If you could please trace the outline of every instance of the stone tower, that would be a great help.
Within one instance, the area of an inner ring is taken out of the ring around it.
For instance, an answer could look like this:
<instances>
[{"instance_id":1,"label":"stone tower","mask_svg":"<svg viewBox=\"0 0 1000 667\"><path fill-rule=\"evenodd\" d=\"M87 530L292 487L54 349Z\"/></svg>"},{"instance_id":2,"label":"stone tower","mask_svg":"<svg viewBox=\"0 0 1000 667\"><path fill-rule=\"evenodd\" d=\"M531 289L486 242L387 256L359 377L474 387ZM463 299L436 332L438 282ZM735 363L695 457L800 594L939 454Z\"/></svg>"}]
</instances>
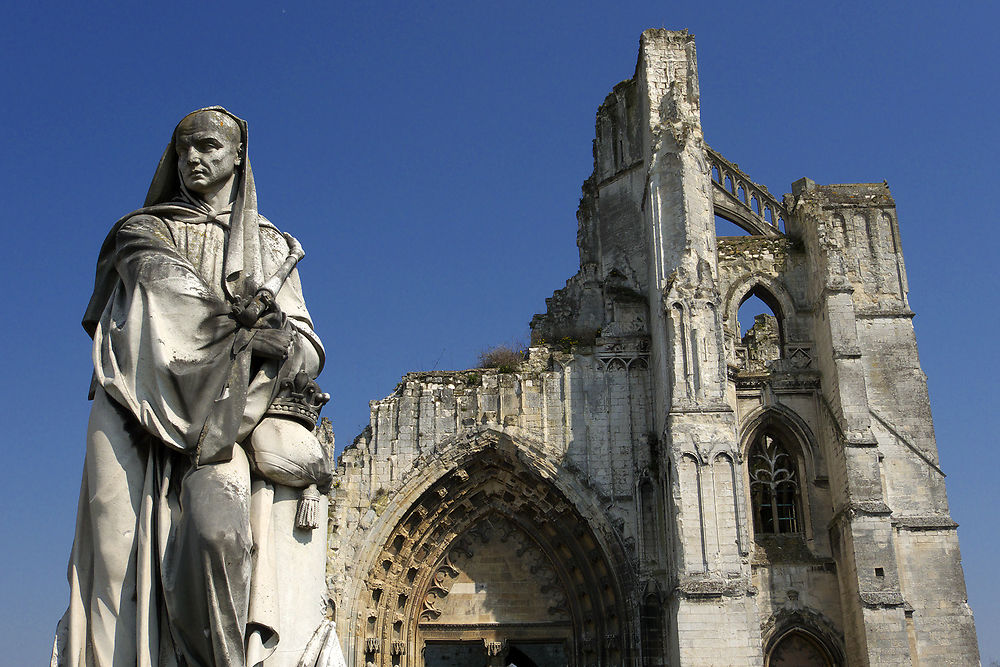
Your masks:
<instances>
[{"instance_id":1,"label":"stone tower","mask_svg":"<svg viewBox=\"0 0 1000 667\"><path fill-rule=\"evenodd\" d=\"M924 375L919 366L894 203L885 184L819 185L802 178L781 201L703 141L694 39L686 33L651 29L642 34L635 77L616 86L598 111L593 174L584 184L579 213L580 269L532 321L533 343L525 360L493 369L407 374L391 396L372 403L371 424L342 455L331 515L329 579L337 626L350 665L633 665L975 665L979 662L973 617L967 603L955 523L950 519ZM741 333L736 312L749 297L758 297L772 312ZM747 236L716 237L716 215L746 229Z\"/></svg>"}]
</instances>

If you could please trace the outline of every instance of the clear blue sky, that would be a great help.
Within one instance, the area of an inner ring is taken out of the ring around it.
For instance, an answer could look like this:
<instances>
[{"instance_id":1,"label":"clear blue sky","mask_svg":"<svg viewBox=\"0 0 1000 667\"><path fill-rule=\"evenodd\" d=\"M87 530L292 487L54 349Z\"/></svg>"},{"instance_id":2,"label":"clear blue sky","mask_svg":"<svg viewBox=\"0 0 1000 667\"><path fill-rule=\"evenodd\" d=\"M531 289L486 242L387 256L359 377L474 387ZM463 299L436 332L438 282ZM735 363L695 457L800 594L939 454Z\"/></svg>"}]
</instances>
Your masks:
<instances>
[{"instance_id":1,"label":"clear blue sky","mask_svg":"<svg viewBox=\"0 0 1000 667\"><path fill-rule=\"evenodd\" d=\"M54 625L67 603L65 568L72 538L88 410L89 340L78 323L90 294L99 244L115 219L139 205L176 120L194 108L220 103L250 121L250 149L262 212L301 240L309 253L301 266L307 299L330 356L321 382L334 398L327 410L342 449L367 423L367 401L388 395L405 371L470 367L483 347L527 335L527 322L577 268L575 213L582 181L591 173L594 112L616 82L632 77L640 31L648 27L688 28L697 36L704 130L709 143L777 194L803 175L822 183L888 180L897 203L923 369L928 374L936 429L985 661L1000 656L1000 577L996 577L1000 496L995 455L997 351L988 341L998 329L996 184L999 12L993 3L672 3L275 3L7 3L0 35L3 147L0 164L8 261L4 262L6 381L1 385L6 463L0 473L0 624L9 638L0 665L43 664Z\"/></svg>"}]
</instances>

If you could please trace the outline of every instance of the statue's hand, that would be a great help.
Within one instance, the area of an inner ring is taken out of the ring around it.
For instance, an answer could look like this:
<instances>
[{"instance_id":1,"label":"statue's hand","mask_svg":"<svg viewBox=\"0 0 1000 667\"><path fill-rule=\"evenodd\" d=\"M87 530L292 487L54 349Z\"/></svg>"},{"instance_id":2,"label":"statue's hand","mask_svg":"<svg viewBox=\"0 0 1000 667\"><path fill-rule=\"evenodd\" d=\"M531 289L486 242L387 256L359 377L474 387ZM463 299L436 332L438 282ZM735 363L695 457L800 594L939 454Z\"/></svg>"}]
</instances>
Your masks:
<instances>
[{"instance_id":1,"label":"statue's hand","mask_svg":"<svg viewBox=\"0 0 1000 667\"><path fill-rule=\"evenodd\" d=\"M290 354L294 340L294 333L289 329L276 329L262 328L255 329L252 345L254 352L262 356L279 359L283 359Z\"/></svg>"},{"instance_id":2,"label":"statue's hand","mask_svg":"<svg viewBox=\"0 0 1000 667\"><path fill-rule=\"evenodd\" d=\"M246 327L283 326L286 318L275 301L272 293L262 289L252 298L239 300L235 303L231 304L232 316L237 322Z\"/></svg>"}]
</instances>

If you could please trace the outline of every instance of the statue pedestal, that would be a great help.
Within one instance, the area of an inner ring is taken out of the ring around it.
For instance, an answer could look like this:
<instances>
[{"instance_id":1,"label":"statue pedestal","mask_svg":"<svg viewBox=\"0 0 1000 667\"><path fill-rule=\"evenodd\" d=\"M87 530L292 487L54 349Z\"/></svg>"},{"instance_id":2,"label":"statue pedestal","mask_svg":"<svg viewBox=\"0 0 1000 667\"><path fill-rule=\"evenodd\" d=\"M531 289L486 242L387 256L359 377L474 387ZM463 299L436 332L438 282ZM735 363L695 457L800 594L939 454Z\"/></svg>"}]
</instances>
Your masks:
<instances>
[{"instance_id":1,"label":"statue pedestal","mask_svg":"<svg viewBox=\"0 0 1000 667\"><path fill-rule=\"evenodd\" d=\"M295 529L297 505L301 490L275 484L272 519L273 523L276 561L281 585L278 592L279 614L279 641L276 651L263 663L265 667L300 667L305 649L326 619L327 592L325 580L327 543L327 522L320 520L320 527L313 530ZM304 667L335 667L345 664L339 645L315 652L326 654L308 661ZM325 518L328 514L328 498L322 495L318 515ZM327 639L327 644L339 642L332 631Z\"/></svg>"}]
</instances>

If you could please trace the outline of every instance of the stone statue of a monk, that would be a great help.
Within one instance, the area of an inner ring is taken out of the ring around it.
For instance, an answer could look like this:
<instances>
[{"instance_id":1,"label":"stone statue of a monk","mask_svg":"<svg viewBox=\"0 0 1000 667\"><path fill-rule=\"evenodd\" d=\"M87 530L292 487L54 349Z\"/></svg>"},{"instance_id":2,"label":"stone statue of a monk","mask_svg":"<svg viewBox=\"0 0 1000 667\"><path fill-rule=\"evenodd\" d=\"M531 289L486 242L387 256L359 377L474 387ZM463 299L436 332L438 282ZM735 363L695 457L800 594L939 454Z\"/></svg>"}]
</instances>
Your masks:
<instances>
[{"instance_id":1,"label":"stone statue of a monk","mask_svg":"<svg viewBox=\"0 0 1000 667\"><path fill-rule=\"evenodd\" d=\"M326 452L310 433L325 397L312 382L323 366L324 352L305 305L294 264L302 255L299 245L258 214L253 175L247 158L247 123L220 107L196 110L181 120L157 168L144 206L115 223L100 252L94 293L82 323L93 339L93 399L75 538L69 569L71 605L58 626L52 665L80 667L242 667L246 665L332 665L341 661L333 627L322 615L325 521L294 525L295 511L282 509L308 484L314 503L326 500L314 491L330 481L331 469Z\"/></svg>"}]
</instances>

